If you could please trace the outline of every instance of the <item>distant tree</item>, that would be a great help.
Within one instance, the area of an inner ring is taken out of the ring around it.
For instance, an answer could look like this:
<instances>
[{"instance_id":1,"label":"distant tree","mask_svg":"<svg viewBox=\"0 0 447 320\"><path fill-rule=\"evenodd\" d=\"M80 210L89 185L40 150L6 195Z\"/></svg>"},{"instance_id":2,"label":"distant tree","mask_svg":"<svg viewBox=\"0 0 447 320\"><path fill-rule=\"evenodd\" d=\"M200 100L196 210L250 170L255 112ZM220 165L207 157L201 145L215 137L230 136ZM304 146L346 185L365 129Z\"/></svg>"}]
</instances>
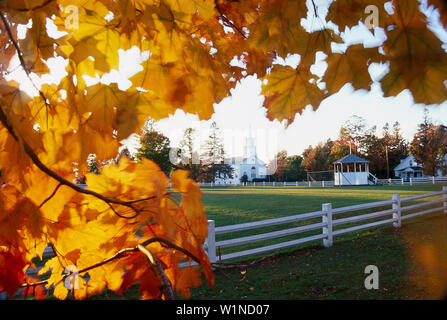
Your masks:
<instances>
[{"instance_id":1,"label":"distant tree","mask_svg":"<svg viewBox=\"0 0 447 320\"><path fill-rule=\"evenodd\" d=\"M234 168L230 165L225 163L225 152L220 130L218 127L216 122L212 122L210 129L209 136L203 147L202 160L202 164L201 168L202 172L202 176L205 182L215 182L216 177L227 178L233 178L233 174Z\"/></svg>"},{"instance_id":2,"label":"distant tree","mask_svg":"<svg viewBox=\"0 0 447 320\"><path fill-rule=\"evenodd\" d=\"M245 183L248 182L248 178L247 174L244 174L240 179L241 183Z\"/></svg>"},{"instance_id":3,"label":"distant tree","mask_svg":"<svg viewBox=\"0 0 447 320\"><path fill-rule=\"evenodd\" d=\"M383 128L381 136L373 135L368 136L365 140L366 151L365 158L370 161L370 171L380 178L389 178L393 176L393 168L397 166L400 162L400 158L408 154L408 144L402 136L400 132L400 123L394 122L392 130L387 122Z\"/></svg>"},{"instance_id":4,"label":"distant tree","mask_svg":"<svg viewBox=\"0 0 447 320\"><path fill-rule=\"evenodd\" d=\"M367 124L365 119L357 115L353 115L344 123L340 129L339 137L341 140L349 142L351 145L351 149L352 151L361 153L362 151L363 142L367 128Z\"/></svg>"},{"instance_id":5,"label":"distant tree","mask_svg":"<svg viewBox=\"0 0 447 320\"><path fill-rule=\"evenodd\" d=\"M332 140L328 139L325 143L320 142L316 147L310 146L306 149L304 151L302 155L303 157L303 166L306 172L325 171L332 169L333 165L334 156L332 152L334 144Z\"/></svg>"},{"instance_id":6,"label":"distant tree","mask_svg":"<svg viewBox=\"0 0 447 320\"><path fill-rule=\"evenodd\" d=\"M357 149L355 145L353 145L351 139L347 137L343 138L340 138L334 141L333 140L333 144L331 152L331 157L335 160L341 159L342 158L346 156L351 152L357 154Z\"/></svg>"},{"instance_id":7,"label":"distant tree","mask_svg":"<svg viewBox=\"0 0 447 320\"><path fill-rule=\"evenodd\" d=\"M302 157L298 155L294 155L292 156L288 156L286 159L286 167L285 171L286 181L300 181L305 179L306 178L306 174L304 170L303 161L303 157Z\"/></svg>"},{"instance_id":8,"label":"distant tree","mask_svg":"<svg viewBox=\"0 0 447 320\"><path fill-rule=\"evenodd\" d=\"M332 152L334 159L339 159L347 155L351 152L360 156L364 156L367 152L370 141L369 141L375 134L376 130L375 126L367 128L369 127L365 119L359 116L354 115L345 122L340 129L339 138L334 144Z\"/></svg>"},{"instance_id":9,"label":"distant tree","mask_svg":"<svg viewBox=\"0 0 447 320\"><path fill-rule=\"evenodd\" d=\"M181 141L180 140L179 154L182 160L177 166L179 168L190 171L190 176L194 181L198 182L202 180L202 165L201 165L198 153L195 150L195 135L196 133L194 128L188 128L184 130L184 135Z\"/></svg>"},{"instance_id":10,"label":"distant tree","mask_svg":"<svg viewBox=\"0 0 447 320\"><path fill-rule=\"evenodd\" d=\"M87 159L87 170L80 172L77 168L75 169L76 173L75 179L75 183L80 184L86 184L86 178L85 174L90 173L99 174L101 173L100 169L110 163L118 163L120 158L123 156L127 156L128 158L133 159L127 147L124 147L118 154L116 158L114 158L102 161L99 161L96 154L90 154Z\"/></svg>"},{"instance_id":11,"label":"distant tree","mask_svg":"<svg viewBox=\"0 0 447 320\"><path fill-rule=\"evenodd\" d=\"M340 130L339 138L332 143L331 157L331 161L342 158L350 153L353 153L370 161L370 171L379 177L384 178L391 177L393 168L399 164L401 157L408 154L408 144L402 136L399 122L395 122L391 128L387 122L382 129L381 136L378 136L376 132L376 126L369 127L366 121L362 118L358 116L353 116L343 124ZM312 160L312 149L305 151L309 154L308 159L305 163L307 167L317 166ZM319 150L314 150L313 152L317 152Z\"/></svg>"},{"instance_id":12,"label":"distant tree","mask_svg":"<svg viewBox=\"0 0 447 320\"><path fill-rule=\"evenodd\" d=\"M119 151L119 152L116 158L112 160L116 163L117 165L122 157L126 157L131 160L135 160L135 158L131 153L127 147L127 146L123 148Z\"/></svg>"},{"instance_id":13,"label":"distant tree","mask_svg":"<svg viewBox=\"0 0 447 320\"><path fill-rule=\"evenodd\" d=\"M431 176L435 176L440 168L444 173L447 169L445 163L445 157L447 153L447 127L443 125L434 125L427 115L426 115L423 122L419 124L418 129L411 143L411 152L419 163L421 163L424 169L424 173Z\"/></svg>"},{"instance_id":14,"label":"distant tree","mask_svg":"<svg viewBox=\"0 0 447 320\"><path fill-rule=\"evenodd\" d=\"M95 154L90 154L87 159L88 173L93 173L98 174L100 173L99 169L100 165Z\"/></svg>"},{"instance_id":15,"label":"distant tree","mask_svg":"<svg viewBox=\"0 0 447 320\"><path fill-rule=\"evenodd\" d=\"M153 130L149 130L144 132L140 139L140 147L137 151L136 158L140 161L143 157L151 160L155 162L166 175L169 175L174 166L171 162L169 157L170 149L170 141L168 137L157 131Z\"/></svg>"},{"instance_id":16,"label":"distant tree","mask_svg":"<svg viewBox=\"0 0 447 320\"><path fill-rule=\"evenodd\" d=\"M286 177L287 163L287 151L285 150L281 150L283 151L278 152L276 156L276 170L272 175L273 180L276 181L285 181Z\"/></svg>"}]
</instances>

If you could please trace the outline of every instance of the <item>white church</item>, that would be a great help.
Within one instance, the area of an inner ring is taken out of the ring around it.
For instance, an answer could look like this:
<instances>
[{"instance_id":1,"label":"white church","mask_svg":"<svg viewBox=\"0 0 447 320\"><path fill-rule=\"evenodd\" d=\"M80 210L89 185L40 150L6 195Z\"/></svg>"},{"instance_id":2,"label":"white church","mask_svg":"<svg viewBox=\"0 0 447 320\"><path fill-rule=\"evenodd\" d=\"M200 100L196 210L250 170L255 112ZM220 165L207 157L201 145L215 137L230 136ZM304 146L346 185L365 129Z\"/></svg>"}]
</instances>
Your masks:
<instances>
[{"instance_id":1,"label":"white church","mask_svg":"<svg viewBox=\"0 0 447 320\"><path fill-rule=\"evenodd\" d=\"M225 159L225 163L231 165L233 169L233 178L226 177L220 176L216 176L215 184L232 184L236 185L241 183L241 179L245 174L247 177L247 181L251 182L255 179L265 179L266 175L266 164L257 156L255 139L251 136L251 129L249 135L246 139L243 151L243 157L234 157Z\"/></svg>"}]
</instances>

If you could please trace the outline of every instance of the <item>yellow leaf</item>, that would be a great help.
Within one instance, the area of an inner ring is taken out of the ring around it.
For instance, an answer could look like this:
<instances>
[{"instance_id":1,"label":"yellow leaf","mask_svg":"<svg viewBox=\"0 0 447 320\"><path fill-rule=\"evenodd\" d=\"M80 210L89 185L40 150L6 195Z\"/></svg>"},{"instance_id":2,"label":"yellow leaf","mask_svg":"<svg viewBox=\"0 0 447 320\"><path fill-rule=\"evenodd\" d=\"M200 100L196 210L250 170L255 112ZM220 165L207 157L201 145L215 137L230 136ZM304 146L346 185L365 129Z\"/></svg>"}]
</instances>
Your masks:
<instances>
[{"instance_id":1,"label":"yellow leaf","mask_svg":"<svg viewBox=\"0 0 447 320\"><path fill-rule=\"evenodd\" d=\"M287 120L289 124L293 121L296 113L301 113L307 105L312 105L315 110L325 97L324 93L315 83L315 77L308 71L300 69L294 69L288 66L275 65L271 72L264 78L269 82L263 86L262 91L265 97L264 105L267 109L267 115L269 119ZM314 82L310 82L312 79Z\"/></svg>"}]
</instances>

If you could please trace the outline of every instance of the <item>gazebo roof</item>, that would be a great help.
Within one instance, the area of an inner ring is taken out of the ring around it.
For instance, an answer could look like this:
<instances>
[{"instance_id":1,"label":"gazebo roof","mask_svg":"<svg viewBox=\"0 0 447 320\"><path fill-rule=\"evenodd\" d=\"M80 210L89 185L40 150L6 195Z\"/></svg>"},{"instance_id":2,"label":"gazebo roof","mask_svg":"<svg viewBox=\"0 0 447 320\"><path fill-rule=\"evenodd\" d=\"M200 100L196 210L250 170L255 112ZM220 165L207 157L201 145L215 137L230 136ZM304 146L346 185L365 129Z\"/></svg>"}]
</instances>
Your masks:
<instances>
[{"instance_id":1,"label":"gazebo roof","mask_svg":"<svg viewBox=\"0 0 447 320\"><path fill-rule=\"evenodd\" d=\"M350 154L334 162L335 163L340 163L344 164L349 163L368 163L369 161L359 157L353 154Z\"/></svg>"}]
</instances>

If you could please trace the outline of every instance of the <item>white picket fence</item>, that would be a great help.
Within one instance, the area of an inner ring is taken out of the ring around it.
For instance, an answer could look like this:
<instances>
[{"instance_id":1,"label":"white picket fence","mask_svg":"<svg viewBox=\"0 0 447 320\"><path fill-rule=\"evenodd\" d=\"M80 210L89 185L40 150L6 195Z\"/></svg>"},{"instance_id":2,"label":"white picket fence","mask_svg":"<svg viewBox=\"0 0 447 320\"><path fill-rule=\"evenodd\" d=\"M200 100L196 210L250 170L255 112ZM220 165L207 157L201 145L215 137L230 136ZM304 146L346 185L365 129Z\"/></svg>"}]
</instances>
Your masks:
<instances>
[{"instance_id":1,"label":"white picket fence","mask_svg":"<svg viewBox=\"0 0 447 320\"><path fill-rule=\"evenodd\" d=\"M234 184L214 183L198 183L202 187L220 187L243 186L254 186L252 187L269 186L277 187L281 186L312 187L321 187L334 186L334 181L296 181L294 182L250 182ZM404 185L427 184L438 184L447 183L447 176L443 177L433 177L429 177L413 178L409 178L408 180L391 178L387 179L377 179L376 183L384 185Z\"/></svg>"},{"instance_id":2,"label":"white picket fence","mask_svg":"<svg viewBox=\"0 0 447 320\"><path fill-rule=\"evenodd\" d=\"M312 187L319 187L334 186L334 181L296 181L294 182L250 182L234 184L212 183L198 183L202 187L219 187L242 186L251 186L255 187L266 186L271 186L275 187L284 186L294 186L299 187L297 186Z\"/></svg>"},{"instance_id":3,"label":"white picket fence","mask_svg":"<svg viewBox=\"0 0 447 320\"><path fill-rule=\"evenodd\" d=\"M394 193L391 200L381 201L338 208L333 208L331 203L323 204L321 211L306 213L273 219L216 227L213 220L208 220L208 237L204 246L211 263L216 263L224 261L256 255L279 250L318 240L322 240L324 247L332 246L334 238L341 235L375 227L391 224L395 227L401 227L402 221L426 214L443 211L447 215L447 187L443 186L442 191L402 198ZM319 234L307 236L297 239L222 255L215 253L225 248L258 242L265 240L304 233L313 230L321 230ZM219 241L216 241L216 235L266 227L293 223L299 221L305 222L314 219L307 224L292 228ZM357 212L374 208L381 210L340 218L336 218L344 213ZM342 228L340 226L376 219L385 217L385 219ZM428 198L441 198L412 204L410 202ZM315 218L322 220L315 223Z\"/></svg>"},{"instance_id":4,"label":"white picket fence","mask_svg":"<svg viewBox=\"0 0 447 320\"><path fill-rule=\"evenodd\" d=\"M429 176L431 177L410 178L408 180L400 179L378 179L378 180L381 184L396 185L405 185L426 184L432 184L447 183L447 176L443 177L435 177Z\"/></svg>"}]
</instances>

